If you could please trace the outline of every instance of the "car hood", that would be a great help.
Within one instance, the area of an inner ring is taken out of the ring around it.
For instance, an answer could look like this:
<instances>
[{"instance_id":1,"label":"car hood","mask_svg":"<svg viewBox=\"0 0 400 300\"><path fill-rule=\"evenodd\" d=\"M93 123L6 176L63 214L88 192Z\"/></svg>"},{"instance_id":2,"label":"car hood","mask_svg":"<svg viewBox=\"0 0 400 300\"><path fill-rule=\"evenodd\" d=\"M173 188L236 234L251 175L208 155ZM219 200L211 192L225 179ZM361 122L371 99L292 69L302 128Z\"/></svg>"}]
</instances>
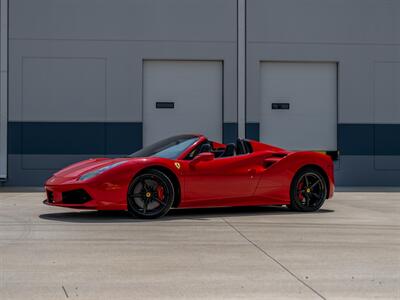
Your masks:
<instances>
[{"instance_id":1,"label":"car hood","mask_svg":"<svg viewBox=\"0 0 400 300\"><path fill-rule=\"evenodd\" d=\"M80 177L82 175L88 172L93 171L106 166L119 162L130 160L130 158L116 158L112 159L108 158L93 158L95 159L90 159L79 162L71 165L61 170L53 175L57 177L72 178Z\"/></svg>"}]
</instances>

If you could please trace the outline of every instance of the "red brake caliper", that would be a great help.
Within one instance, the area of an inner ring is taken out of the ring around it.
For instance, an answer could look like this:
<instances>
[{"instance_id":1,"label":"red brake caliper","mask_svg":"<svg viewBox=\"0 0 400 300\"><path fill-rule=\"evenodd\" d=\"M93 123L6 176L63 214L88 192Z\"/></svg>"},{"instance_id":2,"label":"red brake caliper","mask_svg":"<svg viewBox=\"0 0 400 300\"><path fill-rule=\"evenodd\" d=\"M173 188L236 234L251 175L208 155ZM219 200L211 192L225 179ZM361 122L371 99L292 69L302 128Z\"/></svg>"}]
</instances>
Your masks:
<instances>
[{"instance_id":1,"label":"red brake caliper","mask_svg":"<svg viewBox=\"0 0 400 300\"><path fill-rule=\"evenodd\" d=\"M157 194L159 200L164 200L164 188L162 186L158 186L156 190Z\"/></svg>"}]
</instances>

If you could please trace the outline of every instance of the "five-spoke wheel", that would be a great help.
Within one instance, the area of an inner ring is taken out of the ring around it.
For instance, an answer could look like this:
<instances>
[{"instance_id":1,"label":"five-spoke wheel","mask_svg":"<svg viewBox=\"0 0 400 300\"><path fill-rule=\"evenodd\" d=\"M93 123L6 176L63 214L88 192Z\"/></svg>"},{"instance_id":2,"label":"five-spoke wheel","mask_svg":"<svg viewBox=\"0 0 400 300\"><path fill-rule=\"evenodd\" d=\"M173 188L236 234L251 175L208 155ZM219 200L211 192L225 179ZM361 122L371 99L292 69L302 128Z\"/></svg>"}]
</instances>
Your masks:
<instances>
[{"instance_id":1,"label":"five-spoke wheel","mask_svg":"<svg viewBox=\"0 0 400 300\"><path fill-rule=\"evenodd\" d=\"M166 214L172 206L174 198L174 187L168 176L158 170L150 169L137 176L130 185L128 191L128 210L134 215L141 218L155 218L160 217Z\"/></svg>"},{"instance_id":2,"label":"five-spoke wheel","mask_svg":"<svg viewBox=\"0 0 400 300\"><path fill-rule=\"evenodd\" d=\"M304 168L297 173L292 181L290 194L291 200L290 208L299 211L310 212L318 210L323 204L327 197L327 185L326 181L321 173L317 169L311 168Z\"/></svg>"}]
</instances>

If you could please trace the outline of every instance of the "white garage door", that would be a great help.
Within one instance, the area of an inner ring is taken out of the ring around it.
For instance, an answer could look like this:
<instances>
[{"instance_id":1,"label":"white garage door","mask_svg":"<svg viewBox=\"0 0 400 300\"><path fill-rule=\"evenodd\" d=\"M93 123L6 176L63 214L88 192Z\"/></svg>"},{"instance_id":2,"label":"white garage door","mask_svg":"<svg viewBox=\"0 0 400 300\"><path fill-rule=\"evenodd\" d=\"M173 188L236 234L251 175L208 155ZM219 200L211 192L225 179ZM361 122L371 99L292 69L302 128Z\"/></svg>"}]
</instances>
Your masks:
<instances>
[{"instance_id":1,"label":"white garage door","mask_svg":"<svg viewBox=\"0 0 400 300\"><path fill-rule=\"evenodd\" d=\"M297 63L263 62L261 66L261 106L260 139L264 142L292 150L326 150L333 151L337 150L337 63Z\"/></svg>"},{"instance_id":2,"label":"white garage door","mask_svg":"<svg viewBox=\"0 0 400 300\"><path fill-rule=\"evenodd\" d=\"M222 99L223 69L222 62L210 61L145 61L143 69L143 132L144 146L163 138L182 133L201 133L207 135L210 139L221 140L222 136Z\"/></svg>"}]
</instances>

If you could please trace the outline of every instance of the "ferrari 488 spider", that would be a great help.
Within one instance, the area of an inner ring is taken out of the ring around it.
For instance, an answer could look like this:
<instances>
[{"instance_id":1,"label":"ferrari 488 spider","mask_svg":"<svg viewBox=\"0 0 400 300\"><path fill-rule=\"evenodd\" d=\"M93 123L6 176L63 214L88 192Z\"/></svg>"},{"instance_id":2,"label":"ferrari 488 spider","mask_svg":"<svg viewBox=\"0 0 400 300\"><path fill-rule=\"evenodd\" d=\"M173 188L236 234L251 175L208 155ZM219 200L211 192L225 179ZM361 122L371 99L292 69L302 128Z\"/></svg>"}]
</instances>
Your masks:
<instances>
[{"instance_id":1,"label":"ferrari 488 spider","mask_svg":"<svg viewBox=\"0 0 400 300\"><path fill-rule=\"evenodd\" d=\"M69 166L56 173L46 183L45 187L47 198L44 203L49 205L83 209L112 210L128 210L132 215L143 218L153 218L163 216L172 208L191 208L208 207L285 205L293 210L305 212L316 211L321 207L326 199L333 196L334 188L333 163L330 157L321 153L305 151L289 151L251 140L238 139L236 144L223 144L208 140L204 135L179 135L168 138L146 147L126 157L116 158L99 158L89 159Z\"/></svg>"}]
</instances>

